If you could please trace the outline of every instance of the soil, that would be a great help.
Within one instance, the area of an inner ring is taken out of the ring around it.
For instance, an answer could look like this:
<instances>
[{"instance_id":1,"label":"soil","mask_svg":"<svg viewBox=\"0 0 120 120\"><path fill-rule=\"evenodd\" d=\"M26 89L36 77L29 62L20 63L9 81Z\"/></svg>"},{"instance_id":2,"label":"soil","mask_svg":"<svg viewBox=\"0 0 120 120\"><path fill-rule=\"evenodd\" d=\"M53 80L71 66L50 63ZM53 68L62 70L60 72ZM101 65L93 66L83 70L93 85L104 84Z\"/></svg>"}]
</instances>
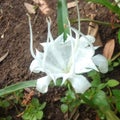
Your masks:
<instances>
[{"instance_id":1,"label":"soil","mask_svg":"<svg viewBox=\"0 0 120 120\"><path fill-rule=\"evenodd\" d=\"M2 57L7 51L8 53L7 57L4 60L0 62L0 88L2 88L11 84L16 83L21 81L25 81L33 79L36 79L44 75L43 73L39 74L30 73L29 68L30 64L33 59L30 53L29 46L30 42L29 39L30 35L29 32L28 19L26 15L27 11L24 5L24 2L27 2L36 5L32 0L0 0L0 57ZM33 30L34 38L34 48L38 48L39 50L43 50L42 49L39 45L39 43L46 41L47 35L47 30L46 17L49 15L52 21L52 26L51 28L54 39L57 35L57 27L56 20L57 16L56 12L57 8L57 4L56 0L45 0L50 10L46 16L40 9L36 9L36 13L35 14L31 14L31 18ZM44 120L64 120L64 114L61 112L60 107L60 97L64 95L65 89L61 87L62 88L53 87L55 88L50 88L49 92L46 94L41 95L39 99L42 101L46 101L47 105L44 111ZM81 18L85 18L90 16L90 14L96 14L95 20L99 20L104 21L111 22L113 17L116 21L116 16L104 7L99 5L89 4L87 3L83 0L79 0L79 4L81 16ZM116 46L114 54L120 51L120 46L118 46L116 37L117 35L117 30L119 29L113 29L111 26L99 25L99 33L104 46L106 42L111 39L115 39L116 43L117 46ZM95 120L96 118L96 113L94 110L90 109L89 110L87 106L82 106L78 109L80 113L79 120ZM108 73L108 77L109 76L120 81L120 77L119 70L120 72L120 67L118 67L112 72ZM77 19L77 15L75 7L69 9L69 15L71 20L73 19ZM12 120L17 120L22 119L16 117L17 113L11 111L15 110L13 108L8 111L6 115L6 116L11 115L13 116ZM81 29L84 34L88 33L87 32L88 27L88 23L86 22L82 22L81 25ZM77 27L77 23L72 23L72 26ZM2 114L4 110L0 109L0 110Z\"/></svg>"}]
</instances>

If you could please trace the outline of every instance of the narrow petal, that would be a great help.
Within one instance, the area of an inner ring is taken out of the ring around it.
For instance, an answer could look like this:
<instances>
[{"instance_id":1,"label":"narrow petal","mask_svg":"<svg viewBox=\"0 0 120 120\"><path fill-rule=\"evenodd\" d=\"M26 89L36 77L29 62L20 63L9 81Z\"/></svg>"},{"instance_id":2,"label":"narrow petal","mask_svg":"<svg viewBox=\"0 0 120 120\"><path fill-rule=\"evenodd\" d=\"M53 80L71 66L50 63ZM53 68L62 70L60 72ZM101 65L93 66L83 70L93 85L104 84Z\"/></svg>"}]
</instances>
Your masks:
<instances>
[{"instance_id":1,"label":"narrow petal","mask_svg":"<svg viewBox=\"0 0 120 120\"><path fill-rule=\"evenodd\" d=\"M90 45L93 45L91 44L95 42L95 38L92 36L88 35L85 35L81 37L80 38L78 41L78 46L82 47L86 47Z\"/></svg>"},{"instance_id":2,"label":"narrow petal","mask_svg":"<svg viewBox=\"0 0 120 120\"><path fill-rule=\"evenodd\" d=\"M92 48L81 48L81 47L76 51L75 58L75 73L84 73L88 72L93 69L96 70L97 70L97 68L92 60L92 58L95 52Z\"/></svg>"},{"instance_id":3,"label":"narrow petal","mask_svg":"<svg viewBox=\"0 0 120 120\"><path fill-rule=\"evenodd\" d=\"M35 58L30 65L30 71L35 73L39 73L40 71L44 72L42 68L42 65L43 53L39 52L36 48L36 53Z\"/></svg>"},{"instance_id":4,"label":"narrow petal","mask_svg":"<svg viewBox=\"0 0 120 120\"><path fill-rule=\"evenodd\" d=\"M91 86L90 82L83 76L81 75L75 75L70 78L69 79L70 83L71 81L72 86L74 89L76 93L82 93L83 94L86 90L90 88Z\"/></svg>"},{"instance_id":5,"label":"narrow petal","mask_svg":"<svg viewBox=\"0 0 120 120\"><path fill-rule=\"evenodd\" d=\"M46 19L48 26L48 33L47 38L47 42L49 42L49 39L51 43L53 40L53 38L50 30L51 24L51 19L49 18Z\"/></svg>"},{"instance_id":6,"label":"narrow petal","mask_svg":"<svg viewBox=\"0 0 120 120\"><path fill-rule=\"evenodd\" d=\"M41 64L38 60L35 59L31 62L30 67L30 71L35 73L39 73L41 70L43 72Z\"/></svg>"},{"instance_id":7,"label":"narrow petal","mask_svg":"<svg viewBox=\"0 0 120 120\"><path fill-rule=\"evenodd\" d=\"M36 88L39 92L44 93L46 93L48 91L48 87L51 81L51 78L48 76L44 76L46 77L39 78L37 81Z\"/></svg>"},{"instance_id":8,"label":"narrow petal","mask_svg":"<svg viewBox=\"0 0 120 120\"><path fill-rule=\"evenodd\" d=\"M99 69L101 73L107 73L108 71L108 62L106 58L102 55L98 54L99 55L96 55L92 58L94 63L98 66L98 70Z\"/></svg>"}]
</instances>

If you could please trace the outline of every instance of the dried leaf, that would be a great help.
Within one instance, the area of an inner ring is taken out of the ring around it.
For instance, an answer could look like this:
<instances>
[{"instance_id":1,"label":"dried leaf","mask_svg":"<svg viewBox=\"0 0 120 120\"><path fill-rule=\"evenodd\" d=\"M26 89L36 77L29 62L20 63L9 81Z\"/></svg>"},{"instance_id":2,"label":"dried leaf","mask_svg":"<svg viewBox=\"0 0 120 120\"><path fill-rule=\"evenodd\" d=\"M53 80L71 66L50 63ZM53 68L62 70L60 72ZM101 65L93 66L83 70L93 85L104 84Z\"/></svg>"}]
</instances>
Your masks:
<instances>
[{"instance_id":1,"label":"dried leaf","mask_svg":"<svg viewBox=\"0 0 120 120\"><path fill-rule=\"evenodd\" d=\"M39 4L39 0L33 0L34 3Z\"/></svg>"},{"instance_id":2,"label":"dried leaf","mask_svg":"<svg viewBox=\"0 0 120 120\"><path fill-rule=\"evenodd\" d=\"M95 43L93 44L96 46L103 46L100 36L98 32L99 27L98 24L94 23L95 22L90 22L89 25L88 29L88 33L86 34L88 34L95 37L96 39ZM96 15L95 14L91 14L91 20L95 20L94 19Z\"/></svg>"},{"instance_id":3,"label":"dried leaf","mask_svg":"<svg viewBox=\"0 0 120 120\"><path fill-rule=\"evenodd\" d=\"M71 2L67 3L67 7L68 9L71 8L76 7L76 6L76 1ZM79 2L78 0L77 3L79 3Z\"/></svg>"},{"instance_id":4,"label":"dried leaf","mask_svg":"<svg viewBox=\"0 0 120 120\"><path fill-rule=\"evenodd\" d=\"M7 57L9 52L7 52L0 58L0 62L1 62Z\"/></svg>"},{"instance_id":5,"label":"dried leaf","mask_svg":"<svg viewBox=\"0 0 120 120\"><path fill-rule=\"evenodd\" d=\"M99 115L96 115L96 120L100 120L101 119L97 116Z\"/></svg>"},{"instance_id":6,"label":"dried leaf","mask_svg":"<svg viewBox=\"0 0 120 120\"><path fill-rule=\"evenodd\" d=\"M113 39L109 40L105 45L105 46L103 50L103 54L109 61L111 59L114 51L115 45L115 40Z\"/></svg>"},{"instance_id":7,"label":"dried leaf","mask_svg":"<svg viewBox=\"0 0 120 120\"><path fill-rule=\"evenodd\" d=\"M24 2L24 6L25 6L28 12L28 13L33 14L35 14L36 13L35 8L35 6L28 3Z\"/></svg>"}]
</instances>

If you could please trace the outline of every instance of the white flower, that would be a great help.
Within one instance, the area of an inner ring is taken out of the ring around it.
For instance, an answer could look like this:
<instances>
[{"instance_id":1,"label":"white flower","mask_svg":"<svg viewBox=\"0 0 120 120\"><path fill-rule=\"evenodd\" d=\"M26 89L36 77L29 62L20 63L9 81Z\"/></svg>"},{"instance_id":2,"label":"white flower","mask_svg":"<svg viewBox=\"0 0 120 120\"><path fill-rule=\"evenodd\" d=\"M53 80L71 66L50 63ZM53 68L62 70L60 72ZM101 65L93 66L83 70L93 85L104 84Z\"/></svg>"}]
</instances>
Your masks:
<instances>
[{"instance_id":1,"label":"white flower","mask_svg":"<svg viewBox=\"0 0 120 120\"><path fill-rule=\"evenodd\" d=\"M107 72L108 70L107 60L102 55L98 55L94 56L95 52L95 48L92 43L95 41L95 38L89 35L85 36L86 35L80 35L83 33L78 33L80 32L73 28L71 28L71 31L75 33L75 37L72 36L72 34L68 35L67 39L64 43L63 34L59 36L54 40L53 39L50 30L50 23L48 20L48 35L47 42L40 44L43 46L44 52L38 52L40 51L36 50L36 55L33 55L34 59L31 64L30 67L31 72L37 73L41 72L45 72L47 74L45 77L41 77L41 78L37 80L37 84L36 87L41 93L45 93L48 91L48 87L52 79L56 85L56 80L59 78L63 78L62 85L67 80L70 82L76 93L84 93L91 85L89 81L81 74L86 73L94 69L94 70L99 71L103 73ZM31 48L31 50L33 54L33 50Z\"/></svg>"},{"instance_id":2,"label":"white flower","mask_svg":"<svg viewBox=\"0 0 120 120\"><path fill-rule=\"evenodd\" d=\"M115 0L115 1L119 8L120 8L120 0Z\"/></svg>"}]
</instances>

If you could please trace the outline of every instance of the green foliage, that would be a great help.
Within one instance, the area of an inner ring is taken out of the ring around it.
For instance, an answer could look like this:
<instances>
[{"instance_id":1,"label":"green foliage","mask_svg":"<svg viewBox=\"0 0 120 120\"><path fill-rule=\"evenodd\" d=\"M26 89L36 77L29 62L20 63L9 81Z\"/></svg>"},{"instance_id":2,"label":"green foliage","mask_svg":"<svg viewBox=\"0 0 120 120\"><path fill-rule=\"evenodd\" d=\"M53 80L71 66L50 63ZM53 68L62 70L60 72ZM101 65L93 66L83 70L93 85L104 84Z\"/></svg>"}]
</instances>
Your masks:
<instances>
[{"instance_id":1,"label":"green foliage","mask_svg":"<svg viewBox=\"0 0 120 120\"><path fill-rule=\"evenodd\" d=\"M0 97L0 107L5 108L6 108L12 105L17 104L21 102L21 98L23 97L23 90L20 90L12 94Z\"/></svg>"},{"instance_id":2,"label":"green foliage","mask_svg":"<svg viewBox=\"0 0 120 120\"><path fill-rule=\"evenodd\" d=\"M9 116L2 118L4 117L1 118L0 116L0 120L12 120L12 117L10 116Z\"/></svg>"},{"instance_id":3,"label":"green foliage","mask_svg":"<svg viewBox=\"0 0 120 120\"><path fill-rule=\"evenodd\" d=\"M116 89L114 89L113 91L112 89L113 96L113 100L115 103L116 107L119 113L120 111L120 90Z\"/></svg>"},{"instance_id":4,"label":"green foliage","mask_svg":"<svg viewBox=\"0 0 120 120\"><path fill-rule=\"evenodd\" d=\"M100 111L101 109L101 112L106 112L104 111L110 110L110 106L107 100L107 98L104 91L100 90L98 91L97 91L93 97L91 98L93 99L91 99L94 105L99 108Z\"/></svg>"},{"instance_id":5,"label":"green foliage","mask_svg":"<svg viewBox=\"0 0 120 120\"><path fill-rule=\"evenodd\" d=\"M43 117L43 109L44 109L46 105L45 101L43 104L40 104L38 99L37 98L33 98L32 100L28 105L25 110L23 115L22 116L23 120L41 120Z\"/></svg>"},{"instance_id":6,"label":"green foliage","mask_svg":"<svg viewBox=\"0 0 120 120\"><path fill-rule=\"evenodd\" d=\"M115 57L114 57L115 58L109 61L109 71L113 71L114 70L114 68L120 65L120 58L118 58L120 53L118 53L117 55L115 55ZM114 60L115 59L115 60Z\"/></svg>"},{"instance_id":7,"label":"green foliage","mask_svg":"<svg viewBox=\"0 0 120 120\"><path fill-rule=\"evenodd\" d=\"M5 95L0 97L0 107L4 109L5 112L9 110L11 107L11 109L15 107L15 106L19 104L19 106L21 102L23 97L23 90L20 90L13 93L14 94ZM5 116L7 117L0 117L0 120L12 120L12 117L9 115ZM17 106L16 109L17 111Z\"/></svg>"},{"instance_id":8,"label":"green foliage","mask_svg":"<svg viewBox=\"0 0 120 120\"><path fill-rule=\"evenodd\" d=\"M108 80L107 85L109 87L117 87L115 86L119 85L119 81L113 79L109 79L111 80Z\"/></svg>"},{"instance_id":9,"label":"green foliage","mask_svg":"<svg viewBox=\"0 0 120 120\"><path fill-rule=\"evenodd\" d=\"M115 5L109 0L86 0L89 1L100 4L106 7L110 10L115 13L120 17L120 8L116 5Z\"/></svg>"},{"instance_id":10,"label":"green foliage","mask_svg":"<svg viewBox=\"0 0 120 120\"><path fill-rule=\"evenodd\" d=\"M57 17L58 31L59 36L60 34L64 33L64 40L66 40L67 36L68 33L69 35L69 31L68 18L68 13L66 0L58 0L58 4Z\"/></svg>"},{"instance_id":11,"label":"green foliage","mask_svg":"<svg viewBox=\"0 0 120 120\"><path fill-rule=\"evenodd\" d=\"M9 100L6 100L0 99L0 107L5 108L9 107L10 105L11 104L7 101Z\"/></svg>"},{"instance_id":12,"label":"green foliage","mask_svg":"<svg viewBox=\"0 0 120 120\"><path fill-rule=\"evenodd\" d=\"M91 101L93 105L91 107L95 108L96 110L97 108L98 114L99 115L101 116L99 117L104 119L105 116L106 120L120 120L112 110L109 102L108 98L103 90L97 90L90 100Z\"/></svg>"},{"instance_id":13,"label":"green foliage","mask_svg":"<svg viewBox=\"0 0 120 120\"><path fill-rule=\"evenodd\" d=\"M69 108L67 104L62 104L61 106L61 110L64 114L65 113L69 110Z\"/></svg>"},{"instance_id":14,"label":"green foliage","mask_svg":"<svg viewBox=\"0 0 120 120\"><path fill-rule=\"evenodd\" d=\"M98 87L98 86L101 82L101 78L100 74L96 71L92 71L88 73L88 78L89 76L92 80L91 85L92 83L92 87Z\"/></svg>"},{"instance_id":15,"label":"green foliage","mask_svg":"<svg viewBox=\"0 0 120 120\"><path fill-rule=\"evenodd\" d=\"M73 109L79 106L81 102L77 97L74 91L73 91L69 88L66 92L65 97L61 98L61 102L63 103L61 106L61 111L64 113L70 111L70 112L74 110Z\"/></svg>"},{"instance_id":16,"label":"green foliage","mask_svg":"<svg viewBox=\"0 0 120 120\"><path fill-rule=\"evenodd\" d=\"M0 89L0 96L1 96L12 93L25 88L30 87L35 87L36 85L36 80L29 80L31 81L26 81L17 83L6 87L2 89Z\"/></svg>"}]
</instances>

